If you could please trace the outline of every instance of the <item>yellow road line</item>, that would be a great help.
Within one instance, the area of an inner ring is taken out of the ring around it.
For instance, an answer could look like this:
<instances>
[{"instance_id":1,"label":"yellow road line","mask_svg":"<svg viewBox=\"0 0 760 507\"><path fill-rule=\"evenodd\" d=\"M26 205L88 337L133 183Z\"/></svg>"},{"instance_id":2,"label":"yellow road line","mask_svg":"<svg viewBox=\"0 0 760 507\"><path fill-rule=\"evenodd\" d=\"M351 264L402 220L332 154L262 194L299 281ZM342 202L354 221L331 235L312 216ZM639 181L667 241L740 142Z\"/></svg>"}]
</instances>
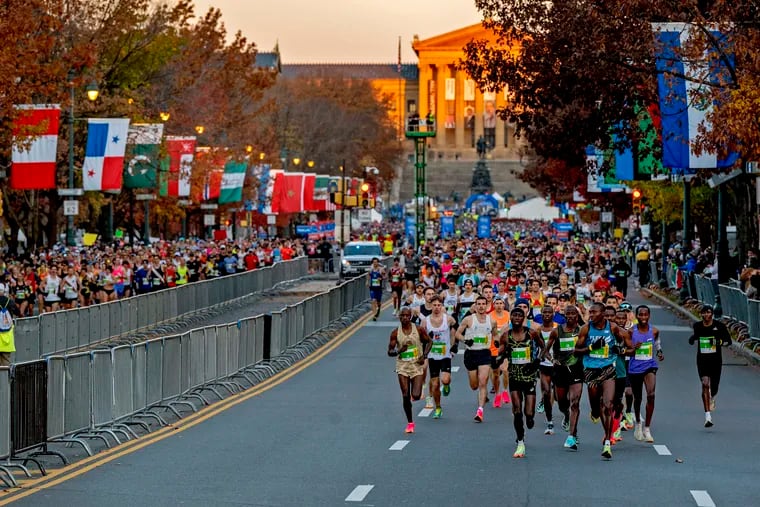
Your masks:
<instances>
[{"instance_id":1,"label":"yellow road line","mask_svg":"<svg viewBox=\"0 0 760 507\"><path fill-rule=\"evenodd\" d=\"M331 341L311 355L293 366L276 374L239 395L235 395L203 408L169 426L160 429L145 436L91 456L65 467L50 471L47 475L25 481L19 481L20 489L9 489L4 493L0 493L0 507L84 474L98 467L200 424L226 410L265 392L289 379L321 359L346 341L370 320L373 313L369 312L339 334ZM388 306L390 301L382 306Z\"/></svg>"}]
</instances>

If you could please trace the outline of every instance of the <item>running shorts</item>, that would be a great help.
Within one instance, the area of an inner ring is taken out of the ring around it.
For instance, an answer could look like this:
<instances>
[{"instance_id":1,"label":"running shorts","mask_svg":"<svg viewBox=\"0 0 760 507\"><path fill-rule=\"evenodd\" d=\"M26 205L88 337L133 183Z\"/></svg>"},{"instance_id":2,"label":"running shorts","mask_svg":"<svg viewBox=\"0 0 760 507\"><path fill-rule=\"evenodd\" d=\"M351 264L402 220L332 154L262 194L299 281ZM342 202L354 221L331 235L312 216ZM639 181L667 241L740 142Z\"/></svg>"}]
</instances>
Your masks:
<instances>
[{"instance_id":1,"label":"running shorts","mask_svg":"<svg viewBox=\"0 0 760 507\"><path fill-rule=\"evenodd\" d=\"M508 388L510 392L519 392L525 395L536 395L536 381L522 381L510 379Z\"/></svg>"},{"instance_id":2,"label":"running shorts","mask_svg":"<svg viewBox=\"0 0 760 507\"><path fill-rule=\"evenodd\" d=\"M569 366L565 365L556 365L553 369L553 382L557 387L566 388L575 384L583 383L584 377L583 367L581 361Z\"/></svg>"},{"instance_id":3,"label":"running shorts","mask_svg":"<svg viewBox=\"0 0 760 507\"><path fill-rule=\"evenodd\" d=\"M604 382L616 378L615 364L602 368L588 368L584 369L584 382L590 387L599 387Z\"/></svg>"},{"instance_id":4,"label":"running shorts","mask_svg":"<svg viewBox=\"0 0 760 507\"><path fill-rule=\"evenodd\" d=\"M382 288L370 288L370 299L380 302L382 301Z\"/></svg>"},{"instance_id":5,"label":"running shorts","mask_svg":"<svg viewBox=\"0 0 760 507\"><path fill-rule=\"evenodd\" d=\"M486 349L482 350L466 350L464 356L464 366L469 371L473 371L477 370L479 366L491 366L491 355L490 350Z\"/></svg>"},{"instance_id":6,"label":"running shorts","mask_svg":"<svg viewBox=\"0 0 760 507\"><path fill-rule=\"evenodd\" d=\"M441 372L447 373L451 373L451 358L436 359L428 358L428 363L430 375L430 378L438 378Z\"/></svg>"},{"instance_id":7,"label":"running shorts","mask_svg":"<svg viewBox=\"0 0 760 507\"><path fill-rule=\"evenodd\" d=\"M539 370L541 374L551 377L553 377L554 367L554 366L543 365L539 365Z\"/></svg>"}]
</instances>

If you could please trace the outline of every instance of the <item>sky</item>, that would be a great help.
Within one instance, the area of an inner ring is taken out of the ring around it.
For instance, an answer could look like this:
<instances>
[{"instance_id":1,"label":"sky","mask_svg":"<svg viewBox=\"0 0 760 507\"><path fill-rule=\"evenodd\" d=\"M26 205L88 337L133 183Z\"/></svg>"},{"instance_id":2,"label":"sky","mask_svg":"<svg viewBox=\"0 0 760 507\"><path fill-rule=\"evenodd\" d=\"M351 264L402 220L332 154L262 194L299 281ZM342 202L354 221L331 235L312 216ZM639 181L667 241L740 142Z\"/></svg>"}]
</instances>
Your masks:
<instances>
[{"instance_id":1,"label":"sky","mask_svg":"<svg viewBox=\"0 0 760 507\"><path fill-rule=\"evenodd\" d=\"M482 17L475 7L474 0L195 0L197 14L205 13L209 7L218 7L222 12L222 19L230 35L239 30L262 51L270 51L278 40L283 63L374 63L397 62L399 35L402 42L402 62L416 63L417 59L410 45L415 34L424 39L480 22Z\"/></svg>"}]
</instances>

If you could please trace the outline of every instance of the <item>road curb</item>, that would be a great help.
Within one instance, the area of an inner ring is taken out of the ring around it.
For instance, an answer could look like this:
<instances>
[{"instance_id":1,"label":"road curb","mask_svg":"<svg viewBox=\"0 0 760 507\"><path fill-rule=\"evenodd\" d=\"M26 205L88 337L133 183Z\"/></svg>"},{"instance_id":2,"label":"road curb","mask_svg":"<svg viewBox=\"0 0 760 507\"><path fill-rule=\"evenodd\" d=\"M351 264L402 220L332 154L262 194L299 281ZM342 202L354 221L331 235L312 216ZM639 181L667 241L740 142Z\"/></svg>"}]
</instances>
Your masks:
<instances>
[{"instance_id":1,"label":"road curb","mask_svg":"<svg viewBox=\"0 0 760 507\"><path fill-rule=\"evenodd\" d=\"M695 316L689 311L683 307L673 302L667 298L657 293L645 288L640 288L639 290L642 295L653 298L666 305L681 315L695 322L702 320ZM731 347L731 348L735 353L748 359L753 365L760 365L760 355L744 347L743 344L733 341Z\"/></svg>"}]
</instances>

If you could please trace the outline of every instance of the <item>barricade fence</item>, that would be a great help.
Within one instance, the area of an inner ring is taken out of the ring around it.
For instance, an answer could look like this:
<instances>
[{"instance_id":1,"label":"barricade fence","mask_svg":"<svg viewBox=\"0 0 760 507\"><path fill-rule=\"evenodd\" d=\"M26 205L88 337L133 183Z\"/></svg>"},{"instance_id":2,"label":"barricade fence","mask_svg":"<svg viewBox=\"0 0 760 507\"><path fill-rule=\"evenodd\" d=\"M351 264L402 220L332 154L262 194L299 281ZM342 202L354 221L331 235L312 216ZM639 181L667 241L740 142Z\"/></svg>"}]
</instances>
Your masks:
<instances>
[{"instance_id":1,"label":"barricade fence","mask_svg":"<svg viewBox=\"0 0 760 507\"><path fill-rule=\"evenodd\" d=\"M296 259L245 272L202 281L111 302L75 309L46 313L34 317L17 319L15 323L15 340L18 347L12 361L19 362L35 360L41 357L73 351L90 346L106 339L116 337L162 323L169 323L189 314L257 292L269 289L279 283L308 275L308 261L305 256Z\"/></svg>"},{"instance_id":2,"label":"barricade fence","mask_svg":"<svg viewBox=\"0 0 760 507\"><path fill-rule=\"evenodd\" d=\"M215 400L249 387L264 378L264 372L275 372L270 363L279 364L280 356L298 349L304 340L343 316L348 311L367 301L366 276L360 276L272 314L252 316L232 323L199 328L180 334L112 348L52 356L40 360L14 364L11 369L0 367L0 458L14 459L19 453L51 454L58 455L65 462L64 455L48 449L49 443L79 444L88 454L92 454L91 443L96 439L108 448L137 436L136 428L143 427L147 430L149 420L165 426L168 413L181 417L183 412L193 412ZM305 358L306 352L299 350L296 356ZM4 474L0 465L0 481Z\"/></svg>"}]
</instances>

